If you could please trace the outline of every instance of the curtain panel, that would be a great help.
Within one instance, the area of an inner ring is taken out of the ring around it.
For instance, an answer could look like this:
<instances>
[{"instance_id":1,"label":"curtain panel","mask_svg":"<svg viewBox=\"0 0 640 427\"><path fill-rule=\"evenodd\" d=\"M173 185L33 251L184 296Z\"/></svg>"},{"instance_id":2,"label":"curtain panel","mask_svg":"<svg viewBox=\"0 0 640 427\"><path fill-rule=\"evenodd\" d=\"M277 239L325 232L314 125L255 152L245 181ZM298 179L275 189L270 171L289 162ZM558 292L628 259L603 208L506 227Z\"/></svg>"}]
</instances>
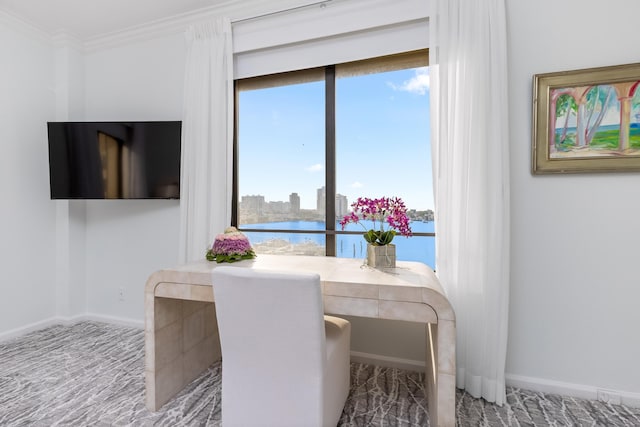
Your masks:
<instances>
[{"instance_id":1,"label":"curtain panel","mask_svg":"<svg viewBox=\"0 0 640 427\"><path fill-rule=\"evenodd\" d=\"M192 25L186 30L187 50L184 90L181 167L180 232L179 262L183 263L202 259L216 234L221 232L230 224L231 212L233 153L233 63L231 24L229 18L220 18L215 21Z\"/></svg>"},{"instance_id":2,"label":"curtain panel","mask_svg":"<svg viewBox=\"0 0 640 427\"><path fill-rule=\"evenodd\" d=\"M508 324L510 224L509 211L509 167L506 29L505 0L482 0L471 2L460 0L434 0L430 28L430 88L433 174L434 178L436 249L436 272L456 312L457 332L457 387L465 389L472 395L502 405L505 400L505 370Z\"/></svg>"}]
</instances>

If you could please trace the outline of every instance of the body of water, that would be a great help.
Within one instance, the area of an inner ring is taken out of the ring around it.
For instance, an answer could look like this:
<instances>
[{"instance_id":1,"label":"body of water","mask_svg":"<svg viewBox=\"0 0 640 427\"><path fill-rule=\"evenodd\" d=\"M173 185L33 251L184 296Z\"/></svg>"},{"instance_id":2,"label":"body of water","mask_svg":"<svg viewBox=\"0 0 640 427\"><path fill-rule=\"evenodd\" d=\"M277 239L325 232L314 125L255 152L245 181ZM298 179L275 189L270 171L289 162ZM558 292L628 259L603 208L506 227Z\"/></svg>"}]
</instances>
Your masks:
<instances>
[{"instance_id":1,"label":"body of water","mask_svg":"<svg viewBox=\"0 0 640 427\"><path fill-rule=\"evenodd\" d=\"M397 259L407 261L419 261L435 268L435 237L413 236L408 238L397 234L393 241L396 246ZM245 233L253 245L271 240L286 240L293 245L313 243L325 247L325 234L303 233L283 233L266 231L264 232L249 232ZM364 259L366 255L366 242L361 235L337 235L337 257L360 258ZM287 221L256 224L243 224L242 228L249 228L269 230L285 229L289 230L312 231L325 229L325 223L317 221ZM434 222L415 222L410 223L413 232L434 232ZM344 230L351 231L356 231L364 233L365 229L359 224L348 224ZM363 221L365 226L371 228L372 224L370 221ZM336 221L336 230L341 230L340 224Z\"/></svg>"}]
</instances>

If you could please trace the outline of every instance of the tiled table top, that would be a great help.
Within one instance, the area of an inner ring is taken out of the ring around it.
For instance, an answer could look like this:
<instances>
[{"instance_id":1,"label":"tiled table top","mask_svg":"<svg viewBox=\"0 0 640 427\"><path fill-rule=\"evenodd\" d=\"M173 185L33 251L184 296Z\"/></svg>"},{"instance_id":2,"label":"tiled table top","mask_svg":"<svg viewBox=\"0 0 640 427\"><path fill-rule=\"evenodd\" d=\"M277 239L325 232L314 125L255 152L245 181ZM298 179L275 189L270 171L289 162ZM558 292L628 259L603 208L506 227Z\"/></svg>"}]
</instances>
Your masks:
<instances>
[{"instance_id":1,"label":"tiled table top","mask_svg":"<svg viewBox=\"0 0 640 427\"><path fill-rule=\"evenodd\" d=\"M324 296L349 297L382 301L406 302L427 304L433 307L439 320L454 320L455 316L440 284L432 270L424 264L416 262L399 261L396 268L379 270L362 265L362 260L357 259L309 256L285 256L264 254L255 259L222 265L234 267L281 271L311 272L318 273L321 277ZM147 294L163 297L213 301L213 295L203 289L203 295L188 295L189 292L198 292L198 289L181 288L167 285L171 283L186 283L192 285L211 285L211 271L219 264L204 260L158 271L151 275L147 283Z\"/></svg>"}]
</instances>

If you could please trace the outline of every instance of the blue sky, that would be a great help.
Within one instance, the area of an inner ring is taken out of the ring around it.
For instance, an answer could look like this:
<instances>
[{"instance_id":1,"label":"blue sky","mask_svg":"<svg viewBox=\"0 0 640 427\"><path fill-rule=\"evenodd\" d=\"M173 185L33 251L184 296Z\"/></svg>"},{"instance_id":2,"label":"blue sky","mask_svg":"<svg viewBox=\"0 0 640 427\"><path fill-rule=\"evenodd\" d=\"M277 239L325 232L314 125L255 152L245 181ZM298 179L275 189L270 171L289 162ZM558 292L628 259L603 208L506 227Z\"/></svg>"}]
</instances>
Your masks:
<instances>
[{"instance_id":1,"label":"blue sky","mask_svg":"<svg viewBox=\"0 0 640 427\"><path fill-rule=\"evenodd\" d=\"M402 197L408 207L421 210L433 208L430 146L429 141L429 101L427 68L421 68L337 79L336 126L337 192L346 195L350 204L359 196L369 197L396 196ZM312 209L316 207L316 190L324 185L325 161L324 137L324 82L312 82L301 84L242 92L240 98L239 149L239 195L264 195L267 201L289 201L289 193L296 192L301 196L301 208Z\"/></svg>"}]
</instances>

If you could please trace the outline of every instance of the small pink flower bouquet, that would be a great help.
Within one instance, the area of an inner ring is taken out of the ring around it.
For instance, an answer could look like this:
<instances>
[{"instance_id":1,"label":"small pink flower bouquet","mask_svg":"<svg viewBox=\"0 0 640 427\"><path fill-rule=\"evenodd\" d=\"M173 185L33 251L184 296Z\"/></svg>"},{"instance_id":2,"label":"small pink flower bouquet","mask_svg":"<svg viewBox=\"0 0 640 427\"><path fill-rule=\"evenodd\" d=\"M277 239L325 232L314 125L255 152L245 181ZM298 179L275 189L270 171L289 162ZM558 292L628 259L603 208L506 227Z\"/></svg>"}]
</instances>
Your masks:
<instances>
[{"instance_id":1,"label":"small pink flower bouquet","mask_svg":"<svg viewBox=\"0 0 640 427\"><path fill-rule=\"evenodd\" d=\"M408 237L412 235L412 231L409 224L410 220L407 214L407 210L401 198L393 197L395 198L384 197L377 199L364 198L360 197L351 206L353 211L342 219L340 223L343 231L347 223L358 223L362 225L365 230L364 239L370 244L376 246L384 246L390 244L397 233ZM361 221L366 220L372 221L372 228L367 230L367 228Z\"/></svg>"},{"instance_id":2,"label":"small pink flower bouquet","mask_svg":"<svg viewBox=\"0 0 640 427\"><path fill-rule=\"evenodd\" d=\"M216 261L217 263L226 262L232 262L249 259L254 259L256 255L247 237L234 227L228 227L223 233L217 235L211 248L206 252L206 259L210 261Z\"/></svg>"}]
</instances>

